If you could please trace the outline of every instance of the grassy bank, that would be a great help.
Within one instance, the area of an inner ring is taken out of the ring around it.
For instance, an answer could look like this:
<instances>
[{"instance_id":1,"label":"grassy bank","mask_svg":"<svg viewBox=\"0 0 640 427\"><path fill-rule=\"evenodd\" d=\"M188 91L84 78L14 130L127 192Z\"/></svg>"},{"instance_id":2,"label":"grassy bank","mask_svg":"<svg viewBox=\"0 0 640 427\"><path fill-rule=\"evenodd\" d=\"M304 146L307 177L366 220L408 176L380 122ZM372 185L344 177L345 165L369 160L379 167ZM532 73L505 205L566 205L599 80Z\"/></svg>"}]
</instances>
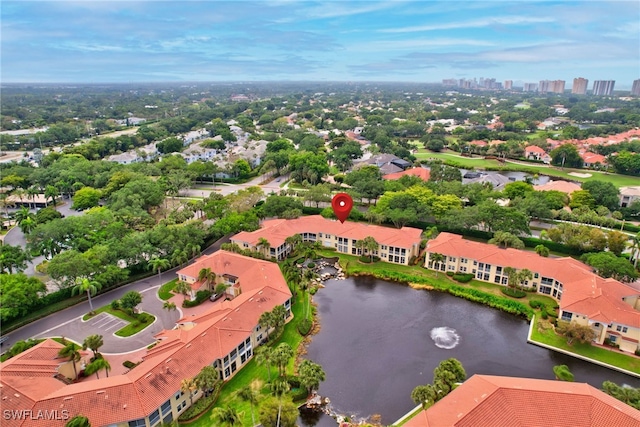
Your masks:
<instances>
[{"instance_id":1,"label":"grassy bank","mask_svg":"<svg viewBox=\"0 0 640 427\"><path fill-rule=\"evenodd\" d=\"M258 381L263 384L260 393L260 400L270 395L267 387L268 373L266 366L257 365L254 357L228 381L224 385L214 406L196 421L182 425L188 425L194 427L208 427L212 425L211 414L214 408L229 406L237 411L241 419L241 426L252 427L251 412L251 405L237 397L238 391L248 386L254 381ZM303 319L304 306L309 294L300 294L292 306L293 319L286 324L280 337L270 345L276 346L283 342L289 343L295 354L304 339L297 331L297 327ZM287 374L292 376L294 367L294 358L292 358L287 369ZM258 405L254 405L254 416L258 419ZM271 372L272 379L277 374L275 369L272 365Z\"/></svg>"},{"instance_id":2,"label":"grassy bank","mask_svg":"<svg viewBox=\"0 0 640 427\"><path fill-rule=\"evenodd\" d=\"M586 357L595 360L630 371L640 373L640 358L633 357L614 350L609 350L599 347L593 346L588 343L584 343L574 342L570 347L567 343L565 338L556 334L553 329L548 329L541 331L538 326L539 320L537 315L532 330L531 339L535 341Z\"/></svg>"},{"instance_id":3,"label":"grassy bank","mask_svg":"<svg viewBox=\"0 0 640 427\"><path fill-rule=\"evenodd\" d=\"M177 283L178 279L176 278L160 286L159 290L158 291L158 296L161 300L165 301L170 299L170 298L174 296L173 290Z\"/></svg>"},{"instance_id":4,"label":"grassy bank","mask_svg":"<svg viewBox=\"0 0 640 427\"><path fill-rule=\"evenodd\" d=\"M579 182L584 182L592 180L599 180L612 183L617 187L637 185L638 177L603 172L585 169L558 168L536 163L511 163L508 159L505 164L495 160L487 160L482 157L462 157L458 153L450 152L443 152L437 153L431 152L425 149L419 149L415 155L418 160L437 159L454 166L458 166L464 168L487 169L491 170L536 173ZM590 174L591 176L587 178L581 178L569 174L574 173Z\"/></svg>"}]
</instances>

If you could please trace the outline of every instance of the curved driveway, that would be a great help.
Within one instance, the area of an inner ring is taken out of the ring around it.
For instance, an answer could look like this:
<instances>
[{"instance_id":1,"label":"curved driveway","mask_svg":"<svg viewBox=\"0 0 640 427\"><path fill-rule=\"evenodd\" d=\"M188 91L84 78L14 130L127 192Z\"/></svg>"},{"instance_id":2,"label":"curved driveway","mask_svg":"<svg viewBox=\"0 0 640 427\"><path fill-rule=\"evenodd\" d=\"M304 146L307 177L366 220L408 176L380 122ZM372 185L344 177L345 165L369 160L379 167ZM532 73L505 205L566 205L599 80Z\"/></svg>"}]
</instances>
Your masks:
<instances>
[{"instance_id":1,"label":"curved driveway","mask_svg":"<svg viewBox=\"0 0 640 427\"><path fill-rule=\"evenodd\" d=\"M107 354L134 352L155 342L154 335L165 329L172 329L177 321L182 315L180 310L170 312L162 308L164 302L158 298L157 291L160 285L176 277L176 271L182 267L177 267L163 273L161 278L157 275L136 281L92 298L93 306L97 308L108 304L115 299L121 298L126 292L134 290L142 293L143 300L139 308L156 316L156 321L144 330L132 337L123 338L112 335L123 326L115 326L115 321L108 325L109 318L99 322L91 321L83 322L82 318L90 309L87 301L40 319L6 335L7 340L3 345L3 350L7 349L17 341L32 338L63 336L81 344L87 336L93 334L103 334L104 344L100 352ZM219 249L221 244L229 241L229 236L225 236L206 249L202 254L210 254Z\"/></svg>"}]
</instances>

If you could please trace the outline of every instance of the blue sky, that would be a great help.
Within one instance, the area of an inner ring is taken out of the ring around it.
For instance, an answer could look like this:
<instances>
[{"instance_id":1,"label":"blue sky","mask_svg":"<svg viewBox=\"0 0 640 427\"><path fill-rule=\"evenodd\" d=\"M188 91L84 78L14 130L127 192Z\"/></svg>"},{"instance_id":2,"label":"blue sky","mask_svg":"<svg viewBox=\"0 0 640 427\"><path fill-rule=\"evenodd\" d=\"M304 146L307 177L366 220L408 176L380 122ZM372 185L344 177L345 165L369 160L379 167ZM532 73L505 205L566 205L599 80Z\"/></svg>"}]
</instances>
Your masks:
<instances>
[{"instance_id":1,"label":"blue sky","mask_svg":"<svg viewBox=\"0 0 640 427\"><path fill-rule=\"evenodd\" d=\"M445 78L493 77L499 80L531 81L565 79L569 89L574 77L588 77L590 89L594 80L616 80L616 89L629 87L634 79L640 78L640 2L634 1L400 1L295 1L291 0L251 1L11 1L3 0L1 7L1 82L124 82L312 80L323 81L393 81L438 82Z\"/></svg>"}]
</instances>

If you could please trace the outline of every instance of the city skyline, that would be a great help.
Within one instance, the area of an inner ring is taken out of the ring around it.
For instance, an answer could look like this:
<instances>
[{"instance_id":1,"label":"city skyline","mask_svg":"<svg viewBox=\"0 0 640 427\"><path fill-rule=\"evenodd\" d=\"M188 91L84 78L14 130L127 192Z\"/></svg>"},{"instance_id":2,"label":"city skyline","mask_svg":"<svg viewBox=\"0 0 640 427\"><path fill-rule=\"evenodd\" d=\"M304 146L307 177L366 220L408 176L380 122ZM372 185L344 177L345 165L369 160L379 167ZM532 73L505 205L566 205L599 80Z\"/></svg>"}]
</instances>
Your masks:
<instances>
[{"instance_id":1,"label":"city skyline","mask_svg":"<svg viewBox=\"0 0 640 427\"><path fill-rule=\"evenodd\" d=\"M616 80L616 90L629 90L640 75L640 3L634 1L606 2L577 1L491 2L390 1L374 2L295 2L287 0L254 2L96 1L4 1L0 16L2 20L2 83L102 83L206 81L385 81L436 83L451 78L491 77L498 81L531 82L566 80L568 88L579 75L589 80Z\"/></svg>"}]
</instances>

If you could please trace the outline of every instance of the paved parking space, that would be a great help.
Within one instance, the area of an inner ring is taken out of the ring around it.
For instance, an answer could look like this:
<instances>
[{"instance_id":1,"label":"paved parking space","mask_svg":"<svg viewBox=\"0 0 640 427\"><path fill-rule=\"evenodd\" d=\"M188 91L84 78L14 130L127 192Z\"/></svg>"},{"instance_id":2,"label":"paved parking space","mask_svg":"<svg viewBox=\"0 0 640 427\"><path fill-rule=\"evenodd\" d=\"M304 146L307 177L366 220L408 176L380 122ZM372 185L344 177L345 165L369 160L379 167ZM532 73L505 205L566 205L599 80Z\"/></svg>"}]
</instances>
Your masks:
<instances>
[{"instance_id":1,"label":"paved parking space","mask_svg":"<svg viewBox=\"0 0 640 427\"><path fill-rule=\"evenodd\" d=\"M128 324L129 323L125 321L108 313L103 312L94 317L87 322L90 326L92 330L97 331L102 331L113 334L114 333Z\"/></svg>"}]
</instances>

